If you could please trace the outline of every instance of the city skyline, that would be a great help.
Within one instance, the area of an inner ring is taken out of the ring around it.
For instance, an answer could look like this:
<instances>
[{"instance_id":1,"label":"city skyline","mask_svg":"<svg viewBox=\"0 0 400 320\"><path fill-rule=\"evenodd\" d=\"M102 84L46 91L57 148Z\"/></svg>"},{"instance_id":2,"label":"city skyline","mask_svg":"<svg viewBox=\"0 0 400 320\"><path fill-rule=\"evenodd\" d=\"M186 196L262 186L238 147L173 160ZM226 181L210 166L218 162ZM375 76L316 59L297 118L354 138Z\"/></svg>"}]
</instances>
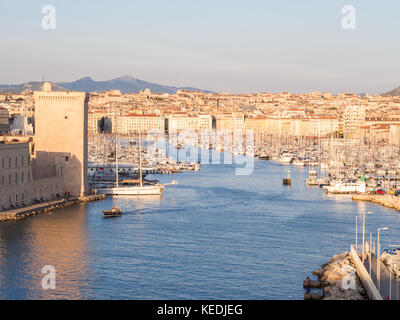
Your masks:
<instances>
[{"instance_id":1,"label":"city skyline","mask_svg":"<svg viewBox=\"0 0 400 320\"><path fill-rule=\"evenodd\" d=\"M335 1L328 3L310 1L306 3L259 1L254 1L250 4L222 1L217 4L209 2L195 3L176 1L167 4L157 1L146 3L118 1L112 5L106 2L87 2L74 6L57 1L19 1L15 3L8 1L0 4L4 48L1 66L0 84L14 84L41 80L43 75L51 82L73 81L81 77L90 76L96 80L107 80L127 74L139 79L170 86L189 86L217 92L241 93L260 92L281 92L306 93L311 91L346 92L380 94L398 87L397 60L400 45L395 41L398 24L395 14L400 5L394 1L387 2L385 6L372 1ZM44 5L52 5L56 10L56 30L44 30L41 25L42 15L41 10ZM352 5L356 10L356 26L354 30L343 30L341 23L344 16L341 9L346 5Z\"/></svg>"},{"instance_id":2,"label":"city skyline","mask_svg":"<svg viewBox=\"0 0 400 320\"><path fill-rule=\"evenodd\" d=\"M271 310L265 300L400 300L400 99L398 20L400 1L346 0L216 1L158 0L72 1L52 0L4 0L0 2L1 54L0 71L0 300L131 300L131 309L148 319L184 318L207 319L255 319Z\"/></svg>"}]
</instances>

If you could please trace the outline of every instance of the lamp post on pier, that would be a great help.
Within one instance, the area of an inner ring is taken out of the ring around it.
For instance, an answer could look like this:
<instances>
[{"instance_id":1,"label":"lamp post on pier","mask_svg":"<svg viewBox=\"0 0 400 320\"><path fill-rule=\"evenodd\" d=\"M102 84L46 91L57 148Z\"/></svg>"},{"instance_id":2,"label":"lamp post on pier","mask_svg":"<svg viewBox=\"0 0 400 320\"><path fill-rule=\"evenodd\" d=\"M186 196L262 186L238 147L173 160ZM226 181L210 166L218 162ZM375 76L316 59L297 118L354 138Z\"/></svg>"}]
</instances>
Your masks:
<instances>
[{"instance_id":1,"label":"lamp post on pier","mask_svg":"<svg viewBox=\"0 0 400 320\"><path fill-rule=\"evenodd\" d=\"M371 273L372 259L372 233L370 233L370 237L369 250L369 273L371 277Z\"/></svg>"},{"instance_id":2,"label":"lamp post on pier","mask_svg":"<svg viewBox=\"0 0 400 320\"><path fill-rule=\"evenodd\" d=\"M362 242L363 240L362 247L362 260L364 263L365 257L365 224L366 216L366 212L364 210L363 215L363 236L362 234L363 239ZM368 214L372 214L372 212L370 211L368 212L367 213Z\"/></svg>"},{"instance_id":3,"label":"lamp post on pier","mask_svg":"<svg viewBox=\"0 0 400 320\"><path fill-rule=\"evenodd\" d=\"M356 216L356 250L358 256L358 216Z\"/></svg>"}]
</instances>

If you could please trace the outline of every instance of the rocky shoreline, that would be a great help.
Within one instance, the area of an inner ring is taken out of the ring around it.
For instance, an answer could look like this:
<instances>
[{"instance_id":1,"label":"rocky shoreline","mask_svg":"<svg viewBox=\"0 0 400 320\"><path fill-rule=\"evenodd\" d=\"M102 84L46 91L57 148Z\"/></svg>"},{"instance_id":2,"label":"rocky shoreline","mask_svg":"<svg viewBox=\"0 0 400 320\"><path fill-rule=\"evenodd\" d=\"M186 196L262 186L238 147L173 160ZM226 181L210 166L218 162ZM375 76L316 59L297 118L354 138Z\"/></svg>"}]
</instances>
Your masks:
<instances>
[{"instance_id":1,"label":"rocky shoreline","mask_svg":"<svg viewBox=\"0 0 400 320\"><path fill-rule=\"evenodd\" d=\"M343 282L346 281L345 277L349 278L351 268L355 269L355 267L349 252L345 252L338 255L335 255L329 262L322 265L320 269L314 271L313 274L318 277L319 287L321 292L317 294L313 293L305 293L304 298L306 300L368 300L365 289L364 289L356 273L355 274L355 289L343 287ZM303 286L305 289L307 286L307 281L304 281ZM316 281L313 282L315 288Z\"/></svg>"}]
</instances>

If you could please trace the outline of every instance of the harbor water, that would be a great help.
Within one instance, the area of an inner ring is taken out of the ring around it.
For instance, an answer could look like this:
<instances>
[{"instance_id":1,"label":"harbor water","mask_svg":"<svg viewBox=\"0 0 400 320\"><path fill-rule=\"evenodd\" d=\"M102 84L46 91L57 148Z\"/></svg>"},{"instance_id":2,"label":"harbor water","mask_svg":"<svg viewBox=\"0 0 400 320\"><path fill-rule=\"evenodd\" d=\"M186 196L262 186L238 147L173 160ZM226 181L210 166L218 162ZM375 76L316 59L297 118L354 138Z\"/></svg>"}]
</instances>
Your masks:
<instances>
[{"instance_id":1,"label":"harbor water","mask_svg":"<svg viewBox=\"0 0 400 320\"><path fill-rule=\"evenodd\" d=\"M327 196L321 188L306 186L304 182L308 175L308 168L298 168L273 162L256 160L252 175L235 175L235 165L203 165L199 172L188 171L174 175L156 175L147 177L163 182L178 181L179 185L167 186L162 197L117 197L62 209L52 214L45 214L18 221L0 224L0 299L303 299L302 280L334 255L350 249L350 243L355 243L355 216L359 217L359 243L361 243L362 212L368 211L366 227L368 240L371 231L375 240L377 227L391 227L380 235L383 249L399 238L400 213L376 204L352 201L350 196ZM56 273L56 289L47 291L42 288L42 268L47 265L54 266ZM102 218L102 210L118 205L125 213L122 217L109 219ZM284 186L281 181L291 169L292 186Z\"/></svg>"}]
</instances>

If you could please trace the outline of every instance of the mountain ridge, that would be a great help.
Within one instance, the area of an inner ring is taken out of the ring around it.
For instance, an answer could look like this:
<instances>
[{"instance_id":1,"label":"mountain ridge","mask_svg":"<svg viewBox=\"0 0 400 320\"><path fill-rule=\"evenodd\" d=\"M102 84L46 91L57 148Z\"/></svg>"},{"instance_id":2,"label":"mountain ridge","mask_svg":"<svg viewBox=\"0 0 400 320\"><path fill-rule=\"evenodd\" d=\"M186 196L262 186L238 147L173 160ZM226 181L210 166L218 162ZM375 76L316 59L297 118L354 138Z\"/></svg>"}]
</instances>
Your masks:
<instances>
[{"instance_id":1,"label":"mountain ridge","mask_svg":"<svg viewBox=\"0 0 400 320\"><path fill-rule=\"evenodd\" d=\"M124 75L117 78L104 81L99 81L93 80L90 76L86 76L71 82L52 82L54 91L67 91L102 92L110 90L119 90L123 93L136 93L149 88L151 92L160 93L168 93L172 94L179 90L197 91L207 93L215 93L213 91L200 89L188 86L183 87L169 86L150 82L138 79L128 75ZM8 92L19 93L25 90L29 90L36 91L41 90L42 82L29 81L25 83L13 85L5 84L0 84L0 92Z\"/></svg>"},{"instance_id":2,"label":"mountain ridge","mask_svg":"<svg viewBox=\"0 0 400 320\"><path fill-rule=\"evenodd\" d=\"M388 92L383 94L383 95L392 96L400 96L400 87L396 88Z\"/></svg>"}]
</instances>

